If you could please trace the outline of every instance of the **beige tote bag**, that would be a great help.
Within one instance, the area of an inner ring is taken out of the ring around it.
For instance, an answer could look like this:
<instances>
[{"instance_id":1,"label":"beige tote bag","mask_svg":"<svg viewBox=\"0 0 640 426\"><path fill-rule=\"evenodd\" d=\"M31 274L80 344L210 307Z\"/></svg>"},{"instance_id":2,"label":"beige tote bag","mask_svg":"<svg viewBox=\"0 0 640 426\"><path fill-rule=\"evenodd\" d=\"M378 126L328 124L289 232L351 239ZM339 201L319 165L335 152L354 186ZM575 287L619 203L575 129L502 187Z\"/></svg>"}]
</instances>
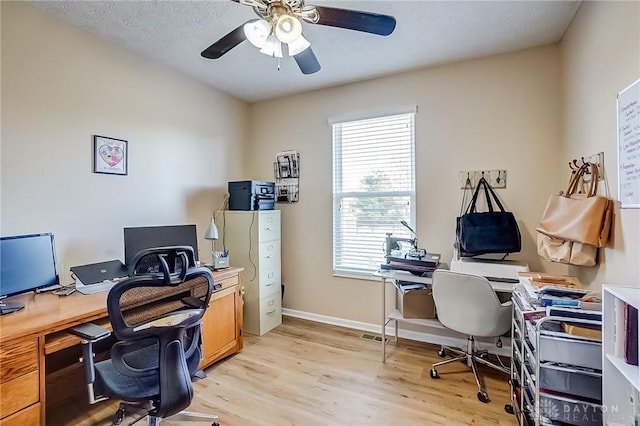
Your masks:
<instances>
[{"instance_id":1,"label":"beige tote bag","mask_svg":"<svg viewBox=\"0 0 640 426\"><path fill-rule=\"evenodd\" d=\"M609 198L597 195L599 173L597 165L592 163L585 163L572 177L567 190L564 194L550 196L538 227L537 231L545 235L562 240L571 241L598 247L603 247L607 244L610 232L613 214L613 201ZM585 173L590 168L592 175L588 191L584 194L578 194L577 190Z\"/></svg>"}]
</instances>

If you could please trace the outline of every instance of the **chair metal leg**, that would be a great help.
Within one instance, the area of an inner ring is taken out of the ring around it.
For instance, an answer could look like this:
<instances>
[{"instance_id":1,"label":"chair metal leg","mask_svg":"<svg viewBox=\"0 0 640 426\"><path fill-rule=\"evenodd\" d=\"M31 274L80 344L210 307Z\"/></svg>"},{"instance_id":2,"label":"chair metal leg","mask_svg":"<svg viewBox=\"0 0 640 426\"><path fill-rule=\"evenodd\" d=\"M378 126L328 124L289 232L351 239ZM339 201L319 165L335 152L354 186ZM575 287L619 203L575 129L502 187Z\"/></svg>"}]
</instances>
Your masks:
<instances>
[{"instance_id":1,"label":"chair metal leg","mask_svg":"<svg viewBox=\"0 0 640 426\"><path fill-rule=\"evenodd\" d=\"M197 418L201 418L213 420L218 420L219 416L214 414L185 411L181 411L176 415L183 416Z\"/></svg>"},{"instance_id":2,"label":"chair metal leg","mask_svg":"<svg viewBox=\"0 0 640 426\"><path fill-rule=\"evenodd\" d=\"M471 366L476 382L477 385L480 391L483 391L484 389L483 381L478 371L476 362L476 358L472 357L471 358Z\"/></svg>"},{"instance_id":3,"label":"chair metal leg","mask_svg":"<svg viewBox=\"0 0 640 426\"><path fill-rule=\"evenodd\" d=\"M432 364L433 368L450 363L460 361L466 360L467 359L467 355L466 354L455 357L447 360Z\"/></svg>"},{"instance_id":4,"label":"chair metal leg","mask_svg":"<svg viewBox=\"0 0 640 426\"><path fill-rule=\"evenodd\" d=\"M472 371L479 390L477 395L479 400L484 403L489 402L489 397L484 388L484 381L478 370L477 362L508 374L510 373L509 368L495 364L487 360L488 355L488 351L484 350L476 350L475 345L475 340L473 336L469 336L467 342L466 351L444 346L441 347L441 351L449 351L459 355L447 360L432 364L433 367L430 372L431 378L438 378L439 376L436 367L453 362L461 361L465 361ZM439 350L438 355L442 356Z\"/></svg>"},{"instance_id":5,"label":"chair metal leg","mask_svg":"<svg viewBox=\"0 0 640 426\"><path fill-rule=\"evenodd\" d=\"M466 351L458 348L455 348L447 346L441 346L441 350L445 351L446 352L452 352L457 355L462 355L467 353Z\"/></svg>"},{"instance_id":6,"label":"chair metal leg","mask_svg":"<svg viewBox=\"0 0 640 426\"><path fill-rule=\"evenodd\" d=\"M484 365L485 365L501 372L508 374L510 373L510 369L505 367L500 366L480 357L476 357L474 356L476 360Z\"/></svg>"}]
</instances>

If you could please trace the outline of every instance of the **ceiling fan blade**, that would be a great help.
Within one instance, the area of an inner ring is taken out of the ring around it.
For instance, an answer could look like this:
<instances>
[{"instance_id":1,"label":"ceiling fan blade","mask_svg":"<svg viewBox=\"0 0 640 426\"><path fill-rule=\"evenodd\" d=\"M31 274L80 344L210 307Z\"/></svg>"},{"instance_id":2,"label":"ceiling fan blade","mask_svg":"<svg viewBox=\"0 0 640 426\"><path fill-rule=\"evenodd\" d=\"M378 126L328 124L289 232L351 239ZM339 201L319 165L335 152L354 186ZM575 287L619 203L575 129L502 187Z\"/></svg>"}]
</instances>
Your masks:
<instances>
[{"instance_id":1,"label":"ceiling fan blade","mask_svg":"<svg viewBox=\"0 0 640 426\"><path fill-rule=\"evenodd\" d=\"M390 35L394 30L396 25L396 21L394 17L387 15L338 8L315 6L319 16L316 23L322 25L331 26L370 33L385 36Z\"/></svg>"},{"instance_id":2,"label":"ceiling fan blade","mask_svg":"<svg viewBox=\"0 0 640 426\"><path fill-rule=\"evenodd\" d=\"M294 56L295 60L303 74L312 74L320 70L321 67L315 55L310 47L302 52Z\"/></svg>"},{"instance_id":3,"label":"ceiling fan blade","mask_svg":"<svg viewBox=\"0 0 640 426\"><path fill-rule=\"evenodd\" d=\"M246 39L244 28L245 23L230 32L201 52L201 56L208 59L218 59ZM258 21L256 20L251 20L246 23Z\"/></svg>"}]
</instances>

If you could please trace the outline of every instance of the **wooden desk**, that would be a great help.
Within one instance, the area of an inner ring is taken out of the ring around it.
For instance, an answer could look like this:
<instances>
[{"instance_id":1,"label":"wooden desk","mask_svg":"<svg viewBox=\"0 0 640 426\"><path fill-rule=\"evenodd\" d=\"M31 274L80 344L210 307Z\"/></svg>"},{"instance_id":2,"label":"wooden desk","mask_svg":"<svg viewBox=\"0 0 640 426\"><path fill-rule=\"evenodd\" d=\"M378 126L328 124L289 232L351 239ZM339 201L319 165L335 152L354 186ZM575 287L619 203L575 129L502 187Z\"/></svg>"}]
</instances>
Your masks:
<instances>
[{"instance_id":1,"label":"wooden desk","mask_svg":"<svg viewBox=\"0 0 640 426\"><path fill-rule=\"evenodd\" d=\"M80 339L66 332L69 328L81 323L90 322L108 326L106 300L108 292L85 295L75 293L65 298L48 293L38 294L30 293L9 298L25 304L25 308L20 311L0 317L0 426L46 425L47 382L51 379L66 376L78 378L64 369L53 371L47 371L46 357L80 344ZM215 282L223 285L222 289L217 291L211 296L209 308L203 318L203 357L200 368L205 368L220 359L242 350L243 345L242 330L242 268L231 268L213 272ZM77 372L81 371L79 364L69 367ZM55 400L56 394L51 394L48 400Z\"/></svg>"}]
</instances>

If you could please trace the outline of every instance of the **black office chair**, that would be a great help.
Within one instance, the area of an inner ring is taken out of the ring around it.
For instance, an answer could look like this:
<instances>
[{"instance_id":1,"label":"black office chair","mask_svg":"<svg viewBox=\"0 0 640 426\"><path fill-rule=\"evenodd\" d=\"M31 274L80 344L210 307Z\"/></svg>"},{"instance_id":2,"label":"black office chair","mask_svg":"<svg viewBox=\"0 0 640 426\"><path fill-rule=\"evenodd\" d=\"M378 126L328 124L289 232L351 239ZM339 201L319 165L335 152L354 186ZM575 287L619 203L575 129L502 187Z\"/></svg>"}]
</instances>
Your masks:
<instances>
[{"instance_id":1,"label":"black office chair","mask_svg":"<svg viewBox=\"0 0 640 426\"><path fill-rule=\"evenodd\" d=\"M88 381L89 400L91 404L107 399L121 399L120 407L113 419L114 426L121 423L127 410L142 411L149 418L149 425L156 425L160 419L179 413L185 416L211 419L214 426L219 426L216 415L182 411L189 406L193 397L192 378L199 373L202 340L200 326L202 317L208 305L213 288L213 278L210 269L189 267L193 254L183 247L164 247L142 251L134 259L133 264L158 262L160 273L148 272L135 275L115 285L110 291L107 298L108 314L117 342L112 346L109 359L99 362L93 361L93 343L109 336L109 330L92 324L83 324L70 330L83 339L83 360Z\"/></svg>"}]
</instances>

